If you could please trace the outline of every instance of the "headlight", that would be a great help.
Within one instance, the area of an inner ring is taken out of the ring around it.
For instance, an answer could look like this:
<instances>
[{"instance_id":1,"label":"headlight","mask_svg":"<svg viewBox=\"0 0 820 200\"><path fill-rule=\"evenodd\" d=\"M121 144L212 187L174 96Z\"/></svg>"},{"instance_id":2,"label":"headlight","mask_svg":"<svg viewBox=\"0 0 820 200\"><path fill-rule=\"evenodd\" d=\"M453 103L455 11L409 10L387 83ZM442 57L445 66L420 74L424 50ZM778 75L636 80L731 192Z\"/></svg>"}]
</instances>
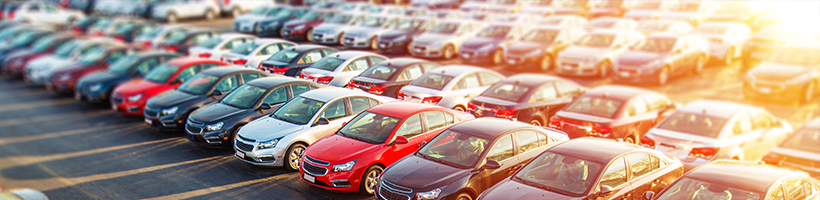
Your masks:
<instances>
[{"instance_id":1,"label":"headlight","mask_svg":"<svg viewBox=\"0 0 820 200\"><path fill-rule=\"evenodd\" d=\"M257 146L258 149L262 149L271 148L275 146L278 142L278 139L271 139L273 140L263 141L265 142L260 142Z\"/></svg>"},{"instance_id":2,"label":"headlight","mask_svg":"<svg viewBox=\"0 0 820 200\"><path fill-rule=\"evenodd\" d=\"M127 100L131 102L135 102L139 100L140 100L143 95L142 94L138 94L136 95L130 96L126 99L129 99Z\"/></svg>"},{"instance_id":3,"label":"headlight","mask_svg":"<svg viewBox=\"0 0 820 200\"><path fill-rule=\"evenodd\" d=\"M790 79L785 81L785 84L792 85L801 84L807 82L810 78L811 80L811 75L809 74L804 74Z\"/></svg>"},{"instance_id":4,"label":"headlight","mask_svg":"<svg viewBox=\"0 0 820 200\"><path fill-rule=\"evenodd\" d=\"M71 77L71 75L69 74L64 74L60 76L59 79L61 81L66 81L70 79Z\"/></svg>"},{"instance_id":5,"label":"headlight","mask_svg":"<svg viewBox=\"0 0 820 200\"><path fill-rule=\"evenodd\" d=\"M494 50L494 46L492 45L487 45L483 46L477 50L483 52L490 51Z\"/></svg>"},{"instance_id":6,"label":"headlight","mask_svg":"<svg viewBox=\"0 0 820 200\"><path fill-rule=\"evenodd\" d=\"M305 25L299 25L293 28L295 30L300 30L305 28Z\"/></svg>"},{"instance_id":7,"label":"headlight","mask_svg":"<svg viewBox=\"0 0 820 200\"><path fill-rule=\"evenodd\" d=\"M91 86L87 89L89 89L89 91L93 92L100 91L98 90L102 89L102 85L98 83L99 84L95 84Z\"/></svg>"},{"instance_id":8,"label":"headlight","mask_svg":"<svg viewBox=\"0 0 820 200\"><path fill-rule=\"evenodd\" d=\"M161 114L164 115L171 115L175 114L178 109L178 107L174 107L170 108L161 110Z\"/></svg>"},{"instance_id":9,"label":"headlight","mask_svg":"<svg viewBox=\"0 0 820 200\"><path fill-rule=\"evenodd\" d=\"M442 189L438 188L431 191L425 192L421 192L416 194L416 198L414 199L421 200L430 200L438 198L441 192L441 190Z\"/></svg>"},{"instance_id":10,"label":"headlight","mask_svg":"<svg viewBox=\"0 0 820 200\"><path fill-rule=\"evenodd\" d=\"M348 171L352 170L352 168L358 159L355 160L351 161L350 161L343 164L337 165L333 165L333 172L339 172Z\"/></svg>"},{"instance_id":11,"label":"headlight","mask_svg":"<svg viewBox=\"0 0 820 200\"><path fill-rule=\"evenodd\" d=\"M206 129L210 131L213 131L220 130L224 124L223 122L217 122L219 123L208 125L206 125L205 128Z\"/></svg>"}]
</instances>

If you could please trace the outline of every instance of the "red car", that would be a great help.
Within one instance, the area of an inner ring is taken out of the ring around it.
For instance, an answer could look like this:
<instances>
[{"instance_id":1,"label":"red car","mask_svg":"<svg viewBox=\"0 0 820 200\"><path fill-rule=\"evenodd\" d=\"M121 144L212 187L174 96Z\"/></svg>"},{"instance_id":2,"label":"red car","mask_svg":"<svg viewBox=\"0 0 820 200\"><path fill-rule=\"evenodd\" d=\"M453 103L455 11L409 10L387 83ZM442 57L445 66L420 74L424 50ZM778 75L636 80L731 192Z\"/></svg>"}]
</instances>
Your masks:
<instances>
[{"instance_id":1,"label":"red car","mask_svg":"<svg viewBox=\"0 0 820 200\"><path fill-rule=\"evenodd\" d=\"M143 110L148 99L158 94L175 88L198 73L207 69L220 66L229 66L228 63L202 58L185 57L171 60L149 71L143 79L138 78L122 84L118 86L113 90L111 100L112 109L123 115L143 115Z\"/></svg>"},{"instance_id":2,"label":"red car","mask_svg":"<svg viewBox=\"0 0 820 200\"><path fill-rule=\"evenodd\" d=\"M309 12L297 19L291 20L284 24L281 32L282 34L282 38L290 40L305 40L312 41L312 29L320 24L324 23L325 21L329 20L335 16L337 12L330 10L315 10Z\"/></svg>"},{"instance_id":3,"label":"red car","mask_svg":"<svg viewBox=\"0 0 820 200\"><path fill-rule=\"evenodd\" d=\"M118 46L111 46L103 47L93 50L84 56L80 57L76 65L63 69L54 72L53 77L50 84L46 84L49 89L58 93L73 93L78 80L87 75L92 73L106 70L111 64L122 58L136 53L139 49L138 47L130 46Z\"/></svg>"},{"instance_id":4,"label":"red car","mask_svg":"<svg viewBox=\"0 0 820 200\"><path fill-rule=\"evenodd\" d=\"M56 35L48 36L38 41L33 44L32 49L19 51L9 55L5 62L7 64L6 73L14 77L22 77L25 71L25 67L29 61L50 54L54 53L57 48L63 44L77 37L76 35L70 34L54 34Z\"/></svg>"},{"instance_id":5,"label":"red car","mask_svg":"<svg viewBox=\"0 0 820 200\"><path fill-rule=\"evenodd\" d=\"M321 139L308 147L305 151L300 170L302 180L314 186L329 190L344 191L358 191L372 195L377 183L376 179L384 169L400 159L414 152L449 125L474 118L472 115L438 106L411 102L393 102L372 107L361 113L334 134ZM325 168L325 174L306 173L305 168L309 167L318 168Z\"/></svg>"},{"instance_id":6,"label":"red car","mask_svg":"<svg viewBox=\"0 0 820 200\"><path fill-rule=\"evenodd\" d=\"M578 97L568 106L554 115L549 122L550 127L566 132L571 139L588 136L601 138L622 139L626 142L638 144L641 137L665 117L675 111L678 106L665 95L655 92L638 88L621 86L601 86L588 91Z\"/></svg>"}]
</instances>

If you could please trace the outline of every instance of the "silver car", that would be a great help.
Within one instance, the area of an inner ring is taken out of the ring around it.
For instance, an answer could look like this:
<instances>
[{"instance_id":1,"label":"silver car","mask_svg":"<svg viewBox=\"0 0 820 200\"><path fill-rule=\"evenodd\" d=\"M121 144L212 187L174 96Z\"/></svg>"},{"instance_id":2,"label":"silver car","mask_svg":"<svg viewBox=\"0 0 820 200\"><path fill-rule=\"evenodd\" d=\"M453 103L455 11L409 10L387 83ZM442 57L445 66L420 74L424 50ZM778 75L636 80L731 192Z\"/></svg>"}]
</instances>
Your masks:
<instances>
[{"instance_id":1,"label":"silver car","mask_svg":"<svg viewBox=\"0 0 820 200\"><path fill-rule=\"evenodd\" d=\"M523 14L527 14L539 16L546 16L551 15L554 11L553 1L551 0L531 0L527 6L520 9L520 13Z\"/></svg>"},{"instance_id":2,"label":"silver car","mask_svg":"<svg viewBox=\"0 0 820 200\"><path fill-rule=\"evenodd\" d=\"M611 17L601 17L591 20L582 27L587 31L599 30L606 29L629 30L635 29L637 22L633 20L621 18Z\"/></svg>"},{"instance_id":3,"label":"silver car","mask_svg":"<svg viewBox=\"0 0 820 200\"><path fill-rule=\"evenodd\" d=\"M314 43L323 44L342 44L342 38L345 31L351 28L364 22L366 15L359 13L340 13L335 16L330 20L323 23L313 28L313 35L308 37L312 37Z\"/></svg>"},{"instance_id":4,"label":"silver car","mask_svg":"<svg viewBox=\"0 0 820 200\"><path fill-rule=\"evenodd\" d=\"M345 47L354 48L363 48L378 49L378 44L377 39L381 33L394 29L398 26L399 20L407 17L399 16L388 16L372 15L367 17L363 23L351 28L344 33L342 43Z\"/></svg>"},{"instance_id":5,"label":"silver car","mask_svg":"<svg viewBox=\"0 0 820 200\"><path fill-rule=\"evenodd\" d=\"M361 91L339 88L324 88L306 92L290 100L275 111L270 115L256 119L242 127L238 132L234 147L236 151L235 157L247 163L264 166L282 166L293 171L299 170L299 160L307 146L324 137L335 132L345 123L367 108L390 101L385 98Z\"/></svg>"},{"instance_id":6,"label":"silver car","mask_svg":"<svg viewBox=\"0 0 820 200\"><path fill-rule=\"evenodd\" d=\"M433 104L461 111L465 111L470 100L474 97L478 96L493 84L506 78L497 72L485 68L463 65L449 65L433 69L425 73L420 77L401 89L398 94L398 99Z\"/></svg>"},{"instance_id":7,"label":"silver car","mask_svg":"<svg viewBox=\"0 0 820 200\"><path fill-rule=\"evenodd\" d=\"M164 20L170 23L175 23L180 19L203 18L209 21L216 19L219 15L221 8L217 1L197 0L178 0L174 1L166 1L160 2L152 9L152 19Z\"/></svg>"},{"instance_id":8,"label":"silver car","mask_svg":"<svg viewBox=\"0 0 820 200\"><path fill-rule=\"evenodd\" d=\"M647 133L640 141L642 145L651 148L680 159L684 165L684 169L688 170L716 159L731 159L749 161L758 161L767 153L794 131L790 124L784 120L776 118L769 112L762 108L730 102L709 100L698 100L683 107L670 115Z\"/></svg>"},{"instance_id":9,"label":"silver car","mask_svg":"<svg viewBox=\"0 0 820 200\"><path fill-rule=\"evenodd\" d=\"M555 69L558 74L582 76L598 76L602 78L608 77L612 67L612 61L626 51L630 45L644 37L640 32L625 30L598 30L587 34L578 39L568 48L558 54L556 61L557 66Z\"/></svg>"},{"instance_id":10,"label":"silver car","mask_svg":"<svg viewBox=\"0 0 820 200\"><path fill-rule=\"evenodd\" d=\"M228 53L224 54L220 59L222 61L231 64L241 66L248 68L257 68L262 61L266 60L279 51L286 48L296 46L297 44L290 41L279 39L260 39L255 41L242 44L234 48Z\"/></svg>"},{"instance_id":11,"label":"silver car","mask_svg":"<svg viewBox=\"0 0 820 200\"><path fill-rule=\"evenodd\" d=\"M678 1L640 1L635 4L630 10L623 15L623 18L630 19L638 21L647 20L655 20L659 18L661 14L667 11L671 7L676 5Z\"/></svg>"},{"instance_id":12,"label":"silver car","mask_svg":"<svg viewBox=\"0 0 820 200\"><path fill-rule=\"evenodd\" d=\"M458 49L465 40L472 37L486 25L470 20L448 20L446 21L441 21L428 31L414 38L411 43L412 48L411 55L419 57L441 57L447 59L452 58L459 53L459 49Z\"/></svg>"},{"instance_id":13,"label":"silver car","mask_svg":"<svg viewBox=\"0 0 820 200\"><path fill-rule=\"evenodd\" d=\"M54 54L39 57L28 62L26 66L25 77L30 83L38 85L43 85L51 81L52 76L55 71L69 67L75 64L78 58L87 53L101 46L119 44L118 41L108 38L93 38L87 40L77 39L64 43L57 47Z\"/></svg>"},{"instance_id":14,"label":"silver car","mask_svg":"<svg viewBox=\"0 0 820 200\"><path fill-rule=\"evenodd\" d=\"M653 33L663 33L682 34L686 34L690 33L694 29L689 23L681 21L665 20L643 20L645 21L640 21L635 29L646 35L649 35Z\"/></svg>"},{"instance_id":15,"label":"silver car","mask_svg":"<svg viewBox=\"0 0 820 200\"><path fill-rule=\"evenodd\" d=\"M723 61L723 64L728 65L732 64L736 58L740 58L742 54L744 45L751 37L751 30L747 25L735 22L711 22L702 24L695 29L694 33L697 34L706 39L710 42L710 55L714 58Z\"/></svg>"},{"instance_id":16,"label":"silver car","mask_svg":"<svg viewBox=\"0 0 820 200\"><path fill-rule=\"evenodd\" d=\"M201 43L197 46L193 47L188 50L188 55L191 56L203 58L209 58L213 60L219 60L223 54L230 52L233 48L238 46L244 43L252 42L259 38L255 36L235 33L226 33L209 39Z\"/></svg>"},{"instance_id":17,"label":"silver car","mask_svg":"<svg viewBox=\"0 0 820 200\"><path fill-rule=\"evenodd\" d=\"M352 78L362 73L363 71L381 61L388 60L385 56L373 53L361 51L341 51L326 56L321 59L307 68L302 70L299 77L303 78L322 84L339 87L343 87L347 85Z\"/></svg>"},{"instance_id":18,"label":"silver car","mask_svg":"<svg viewBox=\"0 0 820 200\"><path fill-rule=\"evenodd\" d=\"M571 15L560 15L558 16L551 16L544 18L537 22L537 25L542 26L552 26L564 28L567 27L581 27L585 25L588 21L584 18L579 16Z\"/></svg>"},{"instance_id":19,"label":"silver car","mask_svg":"<svg viewBox=\"0 0 820 200\"><path fill-rule=\"evenodd\" d=\"M165 42L172 35L186 32L192 28L192 26L179 24L165 24L142 33L135 38L133 43L136 45L146 49L157 49L159 44Z\"/></svg>"}]
</instances>

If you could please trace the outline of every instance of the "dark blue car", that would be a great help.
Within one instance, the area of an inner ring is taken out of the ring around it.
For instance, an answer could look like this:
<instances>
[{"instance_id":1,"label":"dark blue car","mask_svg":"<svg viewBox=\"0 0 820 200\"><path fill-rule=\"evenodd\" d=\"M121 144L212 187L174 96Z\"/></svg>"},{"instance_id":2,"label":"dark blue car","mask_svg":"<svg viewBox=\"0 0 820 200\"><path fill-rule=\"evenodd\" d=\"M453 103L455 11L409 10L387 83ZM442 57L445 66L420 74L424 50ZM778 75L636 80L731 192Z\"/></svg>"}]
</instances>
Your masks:
<instances>
[{"instance_id":1,"label":"dark blue car","mask_svg":"<svg viewBox=\"0 0 820 200\"><path fill-rule=\"evenodd\" d=\"M151 70L163 63L179 56L178 54L163 52L148 52L125 57L112 64L107 71L99 72L84 77L79 80L75 89L75 93L80 95L79 97L89 102L107 102L111 92L118 84L126 82L134 78L141 77Z\"/></svg>"},{"instance_id":2,"label":"dark blue car","mask_svg":"<svg viewBox=\"0 0 820 200\"><path fill-rule=\"evenodd\" d=\"M463 63L490 63L496 65L503 63L503 50L499 48L500 45L508 41L514 40L520 37L524 32L525 27L523 25L519 25L504 23L496 23L482 29L475 37L467 39L461 46L459 49L461 55L459 56Z\"/></svg>"},{"instance_id":3,"label":"dark blue car","mask_svg":"<svg viewBox=\"0 0 820 200\"><path fill-rule=\"evenodd\" d=\"M260 36L281 36L281 30L285 23L291 20L299 18L310 10L308 8L294 7L290 7L292 8L287 8L280 11L275 15L260 20L256 25L257 26L256 30L257 30L256 34Z\"/></svg>"}]
</instances>

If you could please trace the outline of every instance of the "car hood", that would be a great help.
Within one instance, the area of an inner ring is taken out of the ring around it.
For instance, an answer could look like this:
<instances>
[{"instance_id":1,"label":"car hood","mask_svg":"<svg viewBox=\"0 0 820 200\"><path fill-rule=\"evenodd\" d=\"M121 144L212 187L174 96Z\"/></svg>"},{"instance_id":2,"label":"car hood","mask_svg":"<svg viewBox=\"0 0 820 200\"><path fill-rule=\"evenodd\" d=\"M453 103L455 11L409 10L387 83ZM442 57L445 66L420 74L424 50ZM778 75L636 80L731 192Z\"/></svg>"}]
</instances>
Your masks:
<instances>
[{"instance_id":1,"label":"car hood","mask_svg":"<svg viewBox=\"0 0 820 200\"><path fill-rule=\"evenodd\" d=\"M414 155L411 155L404 158L398 162L390 166L382 175L382 179L403 186L412 188L418 190L424 191L450 184L456 180L469 174L469 169L461 169L425 159Z\"/></svg>"},{"instance_id":2,"label":"car hood","mask_svg":"<svg viewBox=\"0 0 820 200\"><path fill-rule=\"evenodd\" d=\"M310 22L305 20L299 19L295 19L290 21L289 21L284 24L284 27L291 28L301 25L307 24Z\"/></svg>"},{"instance_id":3,"label":"car hood","mask_svg":"<svg viewBox=\"0 0 820 200\"><path fill-rule=\"evenodd\" d=\"M319 160L329 161L332 163L339 163L339 164L353 160L380 149L381 144L373 144L353 139L339 135L333 134L319 140L314 143L308 148L306 153L310 156Z\"/></svg>"},{"instance_id":4,"label":"car hood","mask_svg":"<svg viewBox=\"0 0 820 200\"><path fill-rule=\"evenodd\" d=\"M749 73L753 78L760 79L778 81L783 81L805 74L809 74L813 71L813 67L808 67L789 65L780 64L765 62L752 69Z\"/></svg>"},{"instance_id":5,"label":"car hood","mask_svg":"<svg viewBox=\"0 0 820 200\"><path fill-rule=\"evenodd\" d=\"M450 34L430 33L425 33L415 38L414 39L415 42L421 42L428 43L438 41L444 41L454 37L454 35Z\"/></svg>"},{"instance_id":6,"label":"car hood","mask_svg":"<svg viewBox=\"0 0 820 200\"><path fill-rule=\"evenodd\" d=\"M263 20L269 18L265 15L247 14L246 15L242 15L235 18L234 21L235 22L255 22Z\"/></svg>"},{"instance_id":7,"label":"car hood","mask_svg":"<svg viewBox=\"0 0 820 200\"><path fill-rule=\"evenodd\" d=\"M472 99L472 101L477 102L485 103L486 104L490 104L494 105L507 107L508 106L514 106L518 103L514 102L496 98L484 96L477 96Z\"/></svg>"},{"instance_id":8,"label":"car hood","mask_svg":"<svg viewBox=\"0 0 820 200\"><path fill-rule=\"evenodd\" d=\"M534 51L540 48L545 47L550 45L548 44L535 42L523 41L519 41L521 42L516 42L512 43L506 47L507 52L517 54L526 54Z\"/></svg>"},{"instance_id":9,"label":"car hood","mask_svg":"<svg viewBox=\"0 0 820 200\"><path fill-rule=\"evenodd\" d=\"M570 197L557 193L530 186L516 181L512 181L512 180L508 178L500 182L494 186L486 192L482 194L482 197L486 197L486 199L546 199L561 200L582 199Z\"/></svg>"},{"instance_id":10,"label":"car hood","mask_svg":"<svg viewBox=\"0 0 820 200\"><path fill-rule=\"evenodd\" d=\"M349 26L347 24L331 23L323 23L315 27L314 28L314 33L316 33L323 32L321 33L330 32L337 32L337 30L347 27Z\"/></svg>"},{"instance_id":11,"label":"car hood","mask_svg":"<svg viewBox=\"0 0 820 200\"><path fill-rule=\"evenodd\" d=\"M125 95L132 95L142 93L148 91L154 90L160 88L164 86L164 84L157 83L141 79L137 79L122 84L116 89L115 93L119 93Z\"/></svg>"},{"instance_id":12,"label":"car hood","mask_svg":"<svg viewBox=\"0 0 820 200\"><path fill-rule=\"evenodd\" d=\"M595 57L600 58L611 51L609 48L603 47L591 47L575 46L571 46L559 54L561 55L574 58L580 58Z\"/></svg>"},{"instance_id":13,"label":"car hood","mask_svg":"<svg viewBox=\"0 0 820 200\"><path fill-rule=\"evenodd\" d=\"M617 62L621 64L634 65L640 65L650 63L656 60L665 58L667 54L663 53L648 52L640 51L628 51L618 57Z\"/></svg>"},{"instance_id":14,"label":"car hood","mask_svg":"<svg viewBox=\"0 0 820 200\"><path fill-rule=\"evenodd\" d=\"M203 122L207 124L217 122L227 118L233 117L237 115L248 114L252 109L242 109L220 103L213 103L197 109L189 115L189 119L200 122Z\"/></svg>"},{"instance_id":15,"label":"car hood","mask_svg":"<svg viewBox=\"0 0 820 200\"><path fill-rule=\"evenodd\" d=\"M149 100L149 104L153 106L162 108L171 107L176 105L185 104L185 103L199 100L203 98L210 98L203 95L195 95L183 92L176 90L170 90L172 91L165 92L153 97Z\"/></svg>"},{"instance_id":16,"label":"car hood","mask_svg":"<svg viewBox=\"0 0 820 200\"><path fill-rule=\"evenodd\" d=\"M577 120L590 122L597 123L609 123L613 121L613 120L609 118L596 116L592 115L578 113L566 111L559 111L556 115L561 117L564 118L576 119Z\"/></svg>"},{"instance_id":17,"label":"car hood","mask_svg":"<svg viewBox=\"0 0 820 200\"><path fill-rule=\"evenodd\" d=\"M372 83L373 84L381 84L386 82L388 81L373 78L367 77L357 76L358 77L354 77L352 80L360 82Z\"/></svg>"},{"instance_id":18,"label":"car hood","mask_svg":"<svg viewBox=\"0 0 820 200\"><path fill-rule=\"evenodd\" d=\"M502 38L496 38L478 37L474 37L476 38L471 38L465 41L462 45L463 48L468 48L473 49L480 48L486 45L497 45L504 41L504 39Z\"/></svg>"},{"instance_id":19,"label":"car hood","mask_svg":"<svg viewBox=\"0 0 820 200\"><path fill-rule=\"evenodd\" d=\"M660 12L656 10L631 10L625 14L625 17L640 17L638 18L654 16L659 14Z\"/></svg>"},{"instance_id":20,"label":"car hood","mask_svg":"<svg viewBox=\"0 0 820 200\"><path fill-rule=\"evenodd\" d=\"M353 27L347 30L345 34L358 36L362 35L369 36L380 32L384 30L379 27L364 27L358 26L360 27Z\"/></svg>"},{"instance_id":21,"label":"car hood","mask_svg":"<svg viewBox=\"0 0 820 200\"><path fill-rule=\"evenodd\" d=\"M85 84L108 83L115 82L119 80L123 80L131 77L125 75L107 72L103 71L104 72L99 72L93 73L84 77L79 81L81 84Z\"/></svg>"},{"instance_id":22,"label":"car hood","mask_svg":"<svg viewBox=\"0 0 820 200\"><path fill-rule=\"evenodd\" d=\"M302 131L305 127L305 125L300 125L294 124L280 120L274 118L269 116L265 116L247 124L241 128L239 134L247 138L253 139L259 141L266 141L271 139L285 137L283 136Z\"/></svg>"},{"instance_id":23,"label":"car hood","mask_svg":"<svg viewBox=\"0 0 820 200\"><path fill-rule=\"evenodd\" d=\"M683 20L689 20L694 18L697 14L693 12L668 12L660 15L660 18L676 19Z\"/></svg>"}]
</instances>

